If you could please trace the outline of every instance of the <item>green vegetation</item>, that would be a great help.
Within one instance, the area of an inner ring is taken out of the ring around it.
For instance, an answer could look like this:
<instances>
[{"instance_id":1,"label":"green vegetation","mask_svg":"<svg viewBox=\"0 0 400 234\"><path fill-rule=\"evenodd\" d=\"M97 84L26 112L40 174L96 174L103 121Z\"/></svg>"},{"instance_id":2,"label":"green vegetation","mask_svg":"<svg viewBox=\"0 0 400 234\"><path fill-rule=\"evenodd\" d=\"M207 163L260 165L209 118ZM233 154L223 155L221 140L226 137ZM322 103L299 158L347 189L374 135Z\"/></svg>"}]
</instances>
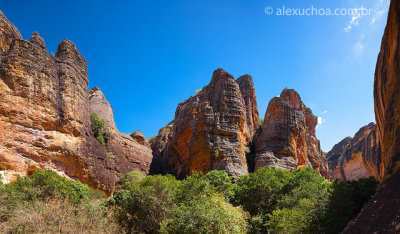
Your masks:
<instances>
[{"instance_id":1,"label":"green vegetation","mask_svg":"<svg viewBox=\"0 0 400 234\"><path fill-rule=\"evenodd\" d=\"M107 153L109 158L114 159L115 159L115 155L111 152L109 152Z\"/></svg>"},{"instance_id":2,"label":"green vegetation","mask_svg":"<svg viewBox=\"0 0 400 234\"><path fill-rule=\"evenodd\" d=\"M105 128L105 123L103 119L100 119L97 113L92 112L90 115L91 127L92 132L94 136L98 141L98 142L104 146L105 146L108 138L110 137L111 133L108 129Z\"/></svg>"},{"instance_id":3,"label":"green vegetation","mask_svg":"<svg viewBox=\"0 0 400 234\"><path fill-rule=\"evenodd\" d=\"M0 186L0 232L5 233L52 233L56 232L75 233L114 233L118 231L119 227L110 214L109 210L101 204L106 198L104 193L91 189L87 185L60 177L54 172L48 170L37 172L28 177L20 178L16 182Z\"/></svg>"},{"instance_id":4,"label":"green vegetation","mask_svg":"<svg viewBox=\"0 0 400 234\"><path fill-rule=\"evenodd\" d=\"M214 152L214 158L217 159L219 158L220 154L220 153L219 149L215 149Z\"/></svg>"},{"instance_id":5,"label":"green vegetation","mask_svg":"<svg viewBox=\"0 0 400 234\"><path fill-rule=\"evenodd\" d=\"M35 233L58 232L81 233L339 233L348 221L355 217L363 205L376 191L377 183L373 178L347 182L328 182L315 171L309 168L291 172L270 168L265 168L238 178L235 184L225 171L212 171L206 174L194 173L181 181L170 175L158 175L148 176L136 171L125 174L122 178L119 188L112 198L106 198L102 192L90 188L82 183L66 179L51 171L39 171L28 177L19 178L17 182L0 186L0 232L11 233Z\"/></svg>"}]
</instances>

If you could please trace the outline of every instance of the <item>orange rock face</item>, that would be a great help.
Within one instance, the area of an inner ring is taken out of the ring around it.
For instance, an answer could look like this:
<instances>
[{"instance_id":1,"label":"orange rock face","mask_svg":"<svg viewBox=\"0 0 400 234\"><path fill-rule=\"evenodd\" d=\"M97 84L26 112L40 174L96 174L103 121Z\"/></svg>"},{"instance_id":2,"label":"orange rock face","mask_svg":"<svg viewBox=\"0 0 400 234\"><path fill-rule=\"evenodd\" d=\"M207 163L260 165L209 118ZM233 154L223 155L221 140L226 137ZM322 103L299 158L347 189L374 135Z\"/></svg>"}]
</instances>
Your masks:
<instances>
[{"instance_id":1,"label":"orange rock face","mask_svg":"<svg viewBox=\"0 0 400 234\"><path fill-rule=\"evenodd\" d=\"M98 116L105 121L105 128L111 132L110 136L106 141L106 149L109 157L111 157L113 164L113 168L116 173L117 177L133 170L141 171L147 175L149 172L153 157L152 152L146 139L143 134L138 131L129 135L119 132L114 121L114 115L112 106L109 103L100 89L96 87L91 89L89 98L90 102L90 113L97 113Z\"/></svg>"},{"instance_id":2,"label":"orange rock face","mask_svg":"<svg viewBox=\"0 0 400 234\"><path fill-rule=\"evenodd\" d=\"M399 77L400 67L399 51L400 21L400 3L397 1L392 1L389 14L388 21L383 38L380 52L378 58L375 74L374 90L375 112L378 134L381 142L382 152L382 175L387 176L391 175L400 169L400 138L400 81Z\"/></svg>"},{"instance_id":3,"label":"orange rock face","mask_svg":"<svg viewBox=\"0 0 400 234\"><path fill-rule=\"evenodd\" d=\"M251 77L247 75L240 78L236 82L232 76L222 69L217 69L213 74L211 82L195 95L178 105L175 115L175 119L166 127L161 130L157 136L153 137L150 141L155 156L163 162L168 171L180 176L190 175L192 171L226 170L229 175L236 177L248 173L245 155L245 145L249 143L260 121L258 115L257 105L254 86Z\"/></svg>"},{"instance_id":4,"label":"orange rock face","mask_svg":"<svg viewBox=\"0 0 400 234\"><path fill-rule=\"evenodd\" d=\"M6 182L14 181L17 177L26 175L40 169L51 169L62 175L73 179L77 179L93 187L101 189L110 194L114 191L115 182L120 172L126 172L138 167L143 162L141 156L145 150L147 156L151 158L151 151L145 147L133 142L133 147L124 137L113 133L106 150L93 136L90 128L89 107L88 78L86 62L73 43L67 40L61 42L54 57L48 54L43 40L37 33L33 33L30 41L23 40L18 31L0 11L0 131L0 172L5 178ZM126 153L117 159L111 159L107 151ZM147 172L150 165L145 165L142 170Z\"/></svg>"},{"instance_id":5,"label":"orange rock face","mask_svg":"<svg viewBox=\"0 0 400 234\"><path fill-rule=\"evenodd\" d=\"M377 126L377 135L380 140L382 151L382 158L380 166L380 175L383 181L377 193L363 208L360 213L354 220L350 222L342 233L400 233L400 227L400 148L400 76L400 0L391 1L386 29L382 41L381 50L379 54L375 74L374 92L375 108L375 114Z\"/></svg>"},{"instance_id":6,"label":"orange rock face","mask_svg":"<svg viewBox=\"0 0 400 234\"><path fill-rule=\"evenodd\" d=\"M263 129L261 134L256 141L256 149L255 170L266 166L275 167L287 170L292 170L309 166L317 170L323 175L327 176L327 162L324 157L320 148L320 144L316 137L315 132L316 126L318 122L317 117L313 115L311 110L305 106L301 100L300 95L295 91L291 89L284 89L279 97L273 98L269 104L265 115Z\"/></svg>"},{"instance_id":7,"label":"orange rock face","mask_svg":"<svg viewBox=\"0 0 400 234\"><path fill-rule=\"evenodd\" d=\"M251 138L259 127L260 127L261 123L258 110L257 102L254 85L252 78L250 75L246 75L239 77L236 81L239 86L245 105L246 111L246 122L245 129L246 133L248 130L248 134ZM248 139L247 142L248 143L251 139Z\"/></svg>"},{"instance_id":8,"label":"orange rock face","mask_svg":"<svg viewBox=\"0 0 400 234\"><path fill-rule=\"evenodd\" d=\"M355 134L354 138L346 138L335 146L327 155L327 157L329 164L330 175L332 179L347 180L356 180L362 178L375 177L375 179L380 180L380 167L381 153L379 140L376 135L376 124L371 123L363 127Z\"/></svg>"}]
</instances>

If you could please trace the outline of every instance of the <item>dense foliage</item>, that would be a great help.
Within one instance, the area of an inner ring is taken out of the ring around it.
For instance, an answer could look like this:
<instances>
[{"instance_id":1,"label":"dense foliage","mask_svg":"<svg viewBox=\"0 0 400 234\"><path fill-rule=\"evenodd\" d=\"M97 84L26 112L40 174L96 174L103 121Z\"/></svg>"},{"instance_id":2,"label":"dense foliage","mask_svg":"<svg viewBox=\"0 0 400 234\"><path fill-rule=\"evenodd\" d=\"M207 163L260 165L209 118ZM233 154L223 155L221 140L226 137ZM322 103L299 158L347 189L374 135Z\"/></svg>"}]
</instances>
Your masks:
<instances>
[{"instance_id":1,"label":"dense foliage","mask_svg":"<svg viewBox=\"0 0 400 234\"><path fill-rule=\"evenodd\" d=\"M124 233L277 233L338 233L358 213L362 206L376 191L377 183L373 178L349 182L341 181L328 182L314 170L308 168L291 172L270 168L263 168L240 178L234 183L225 171L212 171L206 174L195 173L181 181L170 175L163 176L159 175L147 176L135 171L124 175L113 197L107 198L100 192L96 191L81 183L63 178L51 171L39 171L28 177L20 178L14 183L4 185L0 184L0 231L8 233L19 232Z\"/></svg>"},{"instance_id":2,"label":"dense foliage","mask_svg":"<svg viewBox=\"0 0 400 234\"><path fill-rule=\"evenodd\" d=\"M119 228L106 208L101 203L101 199L106 199L104 193L91 189L87 185L61 177L52 171L47 170L34 173L31 176L20 178L14 183L10 183L5 185L0 185L0 232L5 233L51 233L58 232L77 233L92 232L115 233Z\"/></svg>"}]
</instances>

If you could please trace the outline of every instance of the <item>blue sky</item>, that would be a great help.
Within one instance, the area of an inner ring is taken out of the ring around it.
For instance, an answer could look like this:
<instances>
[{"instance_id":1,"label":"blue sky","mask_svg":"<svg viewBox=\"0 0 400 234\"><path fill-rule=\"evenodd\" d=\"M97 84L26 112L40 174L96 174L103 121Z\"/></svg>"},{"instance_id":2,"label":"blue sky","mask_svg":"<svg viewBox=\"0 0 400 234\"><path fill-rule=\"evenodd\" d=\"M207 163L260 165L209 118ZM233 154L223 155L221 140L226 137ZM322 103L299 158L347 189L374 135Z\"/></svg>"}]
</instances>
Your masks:
<instances>
[{"instance_id":1,"label":"blue sky","mask_svg":"<svg viewBox=\"0 0 400 234\"><path fill-rule=\"evenodd\" d=\"M373 76L387 14L388 0L271 0L267 1L255 0L207 0L100 1L24 1L2 0L0 8L18 28L25 39L29 39L32 32L38 31L45 41L49 52L55 52L58 44L64 38L73 41L88 62L90 87L99 86L113 107L116 123L120 131L128 133L139 129L149 138L174 118L175 109L179 103L209 83L213 71L220 66L236 77L245 74L251 74L254 80L260 115L264 116L269 100L280 93L285 87L297 89L304 101L321 120L317 130L317 135L324 151L330 150L333 145L347 136L353 136L359 128L374 120L373 99ZM361 16L277 16L276 10L281 7L304 9L313 7L318 9L361 8L371 9L371 15ZM264 9L269 6L275 10L275 14L266 15Z\"/></svg>"}]
</instances>

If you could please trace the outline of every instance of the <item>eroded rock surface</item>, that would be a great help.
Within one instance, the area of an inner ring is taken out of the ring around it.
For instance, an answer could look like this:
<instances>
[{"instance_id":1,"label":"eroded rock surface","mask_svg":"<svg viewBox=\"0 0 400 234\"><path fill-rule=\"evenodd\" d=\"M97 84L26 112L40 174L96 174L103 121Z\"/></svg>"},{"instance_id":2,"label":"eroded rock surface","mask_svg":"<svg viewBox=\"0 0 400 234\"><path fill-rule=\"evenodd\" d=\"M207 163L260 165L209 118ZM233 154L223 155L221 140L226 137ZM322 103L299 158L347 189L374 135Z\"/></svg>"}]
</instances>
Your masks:
<instances>
[{"instance_id":1,"label":"eroded rock surface","mask_svg":"<svg viewBox=\"0 0 400 234\"><path fill-rule=\"evenodd\" d=\"M256 142L256 151L255 170L266 166L275 167L287 170L292 170L309 166L319 171L322 175L327 176L327 162L321 150L319 142L315 134L315 130L318 123L317 117L313 115L311 109L307 108L301 100L300 96L294 89L284 89L279 97L274 97L269 104L265 115L262 133L258 138Z\"/></svg>"},{"instance_id":2,"label":"eroded rock surface","mask_svg":"<svg viewBox=\"0 0 400 234\"><path fill-rule=\"evenodd\" d=\"M387 24L383 38L380 52L378 58L375 74L374 92L375 108L375 114L377 126L377 135L380 140L382 152L381 169L380 173L383 181L377 193L362 209L360 213L355 219L350 222L342 233L396 233L400 232L400 169L399 171L400 160L400 74L400 1L394 0L390 4Z\"/></svg>"},{"instance_id":3,"label":"eroded rock surface","mask_svg":"<svg viewBox=\"0 0 400 234\"><path fill-rule=\"evenodd\" d=\"M48 54L43 40L38 33L33 33L29 42L23 40L18 31L7 19L4 14L0 13L0 143L0 171L6 182L15 181L17 177L27 175L39 169L51 169L64 176L78 180L105 191L109 194L113 193L116 179L121 172L126 172L138 167L151 156L151 150L137 143L128 135L112 134L105 149L93 136L90 128L89 107L88 76L86 61L71 41L63 40L58 46L57 51L54 57ZM109 155L110 151L116 154L116 158L112 159ZM145 150L147 159L139 157ZM114 128L114 121L109 121L108 126ZM149 166L145 166L142 170L147 172Z\"/></svg>"},{"instance_id":4,"label":"eroded rock surface","mask_svg":"<svg viewBox=\"0 0 400 234\"><path fill-rule=\"evenodd\" d=\"M340 159L341 155L345 152L346 149L350 144L353 138L351 137L347 137L335 145L333 147L326 155L326 159L328 160L328 164L329 172L330 179L343 179L341 175L339 163L340 163Z\"/></svg>"},{"instance_id":5,"label":"eroded rock surface","mask_svg":"<svg viewBox=\"0 0 400 234\"><path fill-rule=\"evenodd\" d=\"M214 71L210 84L205 87L195 95L178 105L175 115L175 119L166 127L161 130L158 136L153 137L150 142L154 153L164 159L170 171L179 176L185 176L191 174L192 171L200 171L205 172L216 169L221 170L225 170L231 176L236 177L248 173L245 155L245 146L251 139L251 133L257 124L257 110L254 91L254 87L248 87L253 84L250 78L242 78L243 90L245 95L242 96L241 89L232 76L222 69L218 69ZM247 113L245 103L243 96L253 105ZM248 127L247 114L252 116L249 122L252 126Z\"/></svg>"},{"instance_id":6,"label":"eroded rock surface","mask_svg":"<svg viewBox=\"0 0 400 234\"><path fill-rule=\"evenodd\" d=\"M254 84L251 76L249 75L245 75L240 77L235 81L238 83L245 105L246 111L246 120L245 131L248 131L250 137L254 135L254 134L260 126L261 125L261 121L260 121L255 90ZM247 140L250 141L251 139Z\"/></svg>"},{"instance_id":7,"label":"eroded rock surface","mask_svg":"<svg viewBox=\"0 0 400 234\"><path fill-rule=\"evenodd\" d=\"M330 176L334 179L345 180L356 180L362 178L374 177L378 180L380 180L380 163L381 157L380 144L376 134L376 126L374 123L370 123L359 130L353 138L346 138L336 145L333 148L328 154L327 158L329 163Z\"/></svg>"},{"instance_id":8,"label":"eroded rock surface","mask_svg":"<svg viewBox=\"0 0 400 234\"><path fill-rule=\"evenodd\" d=\"M117 177L133 170L141 171L148 174L150 170L150 166L153 158L152 152L146 139L143 134L138 131L131 134L127 134L119 132L115 123L113 109L109 102L106 99L100 88L95 87L90 90L90 113L97 113L99 118L105 121L105 128L110 131L110 135L106 142L106 148L108 155L112 160L114 168L113 168L116 173Z\"/></svg>"}]
</instances>

